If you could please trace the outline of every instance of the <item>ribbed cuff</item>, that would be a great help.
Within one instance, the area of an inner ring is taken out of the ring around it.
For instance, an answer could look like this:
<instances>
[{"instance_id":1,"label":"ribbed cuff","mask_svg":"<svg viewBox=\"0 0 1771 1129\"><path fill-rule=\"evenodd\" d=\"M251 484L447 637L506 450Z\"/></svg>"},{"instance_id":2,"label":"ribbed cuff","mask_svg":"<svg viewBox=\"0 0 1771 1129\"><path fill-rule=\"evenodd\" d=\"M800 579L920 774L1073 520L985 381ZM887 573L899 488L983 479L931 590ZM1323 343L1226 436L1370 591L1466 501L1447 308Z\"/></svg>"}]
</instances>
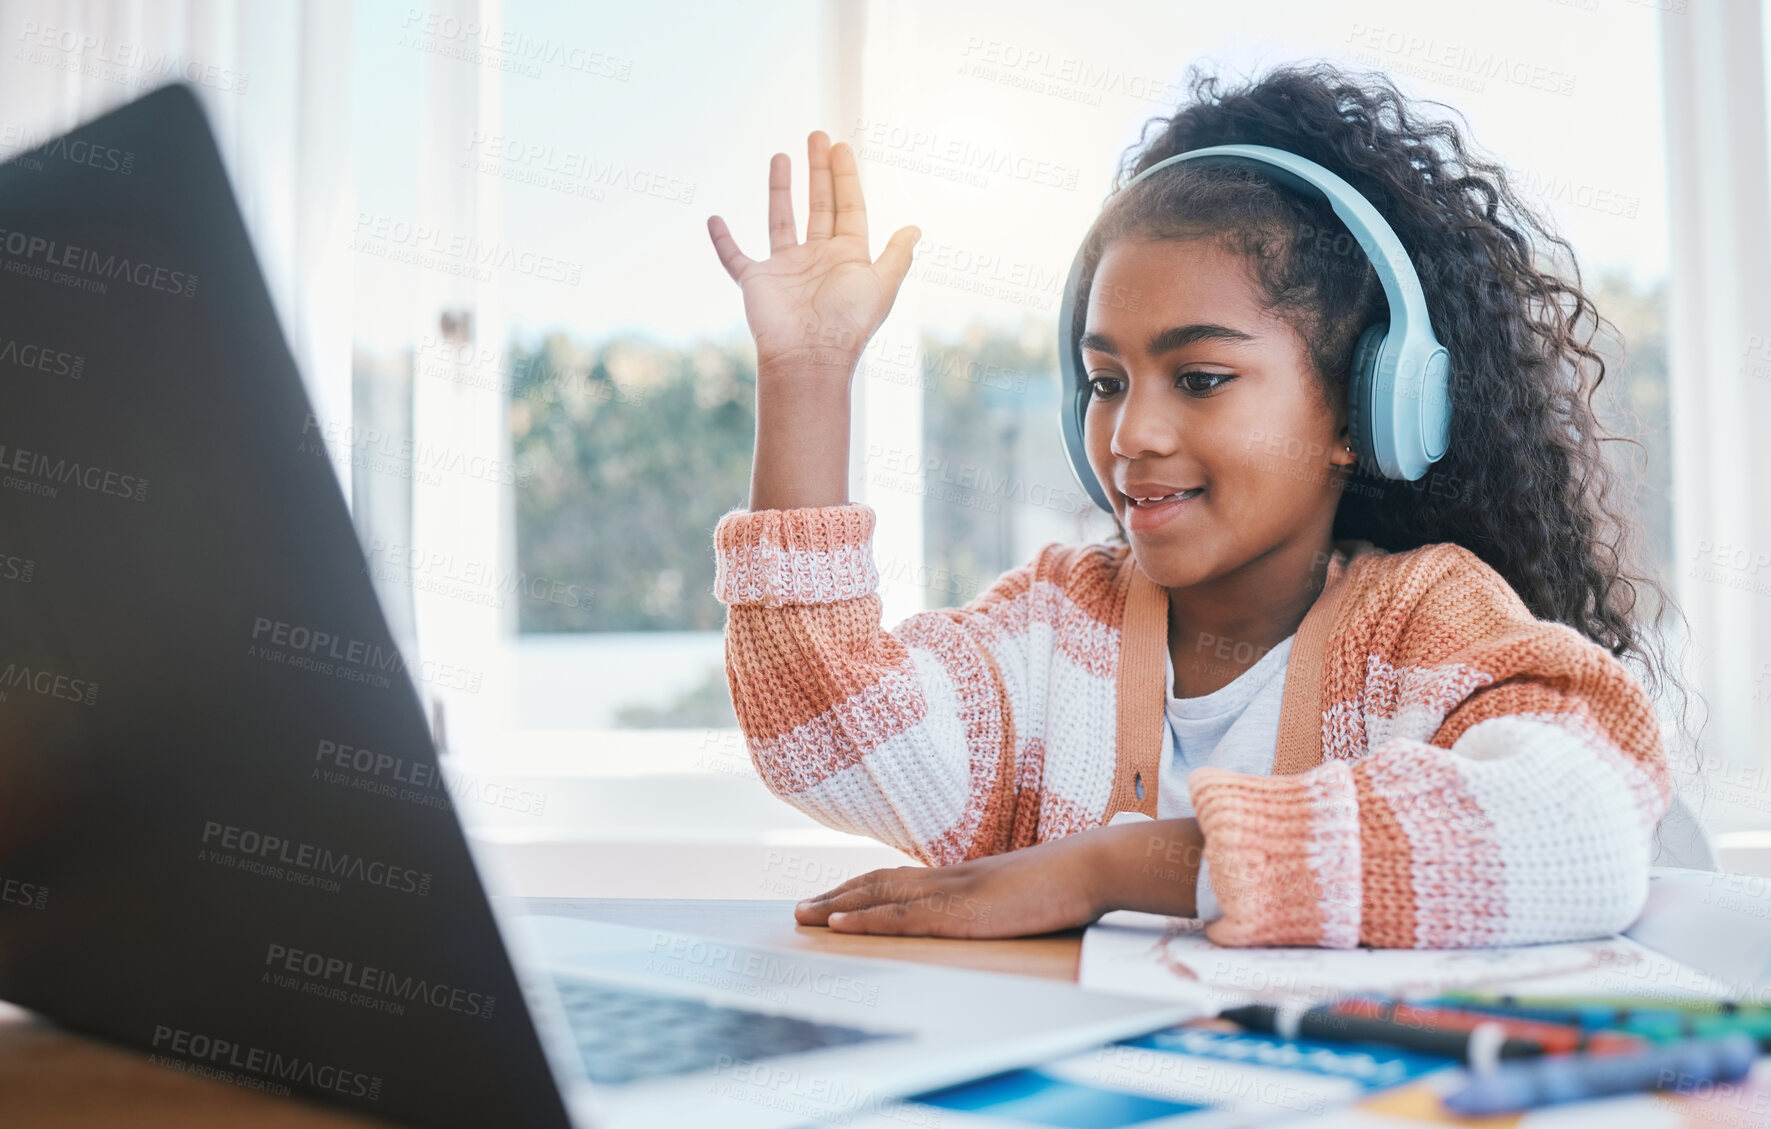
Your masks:
<instances>
[{"instance_id":1,"label":"ribbed cuff","mask_svg":"<svg viewBox=\"0 0 1771 1129\"><path fill-rule=\"evenodd\" d=\"M1359 941L1361 914L1361 844L1356 797L1350 766L1331 761L1305 774L1266 777L1205 766L1189 775L1190 792L1202 833L1214 892L1223 916L1207 927L1207 936L1217 944L1244 946L1302 945L1352 949Z\"/></svg>"},{"instance_id":2,"label":"ribbed cuff","mask_svg":"<svg viewBox=\"0 0 1771 1129\"><path fill-rule=\"evenodd\" d=\"M733 510L724 515L717 524L714 535L716 572L713 595L727 605L759 605L769 607L791 604L829 603L870 594L877 590L878 578L871 547L876 512L862 503L835 506L753 511Z\"/></svg>"}]
</instances>

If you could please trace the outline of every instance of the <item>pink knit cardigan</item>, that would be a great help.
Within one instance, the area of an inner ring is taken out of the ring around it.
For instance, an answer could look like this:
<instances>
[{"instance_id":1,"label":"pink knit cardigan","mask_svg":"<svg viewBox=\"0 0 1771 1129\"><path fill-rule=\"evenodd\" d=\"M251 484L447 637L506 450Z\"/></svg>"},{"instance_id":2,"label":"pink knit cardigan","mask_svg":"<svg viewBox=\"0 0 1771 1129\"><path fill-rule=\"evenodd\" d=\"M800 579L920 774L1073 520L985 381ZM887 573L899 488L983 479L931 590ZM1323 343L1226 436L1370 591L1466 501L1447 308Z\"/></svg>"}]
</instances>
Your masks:
<instances>
[{"instance_id":1,"label":"pink knit cardigan","mask_svg":"<svg viewBox=\"0 0 1771 1129\"><path fill-rule=\"evenodd\" d=\"M1363 541L1337 544L1322 591L1300 626L1288 662L1276 762L1271 777L1201 767L1188 779L1222 916L1206 930L1213 941L1233 945L1456 947L1551 941L1607 935L1628 926L1646 900L1651 835L1672 793L1657 721L1648 695L1618 659L1567 626L1535 619L1504 580L1470 551L1448 543L1388 554ZM716 526L716 596L728 605L726 654L729 689L754 762L771 790L828 826L877 838L934 866L1007 851L1101 825L1121 810L1154 815L1166 694L1167 598L1122 545L1049 543L965 606L915 614L883 631L870 506L728 512Z\"/></svg>"}]
</instances>

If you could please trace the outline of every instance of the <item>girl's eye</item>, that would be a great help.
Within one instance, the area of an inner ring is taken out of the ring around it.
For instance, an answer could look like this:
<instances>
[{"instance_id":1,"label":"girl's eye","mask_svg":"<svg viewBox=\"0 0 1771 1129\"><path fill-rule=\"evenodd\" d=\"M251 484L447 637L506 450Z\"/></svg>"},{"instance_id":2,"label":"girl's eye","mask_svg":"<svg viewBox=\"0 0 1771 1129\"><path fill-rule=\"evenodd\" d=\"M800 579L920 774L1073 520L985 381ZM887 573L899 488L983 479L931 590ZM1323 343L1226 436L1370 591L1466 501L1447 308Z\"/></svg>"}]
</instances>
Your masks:
<instances>
[{"instance_id":1,"label":"girl's eye","mask_svg":"<svg viewBox=\"0 0 1771 1129\"><path fill-rule=\"evenodd\" d=\"M1199 370L1189 370L1177 374L1176 378L1186 390L1196 393L1206 393L1216 389L1234 378L1233 374L1208 372ZM1202 385L1195 382L1193 378L1201 378L1212 383Z\"/></svg>"},{"instance_id":2,"label":"girl's eye","mask_svg":"<svg viewBox=\"0 0 1771 1129\"><path fill-rule=\"evenodd\" d=\"M1196 395L1208 394L1235 378L1234 374L1209 372L1201 370L1188 370L1176 374L1177 383L1183 390ZM1089 384L1096 398L1110 397L1118 392L1123 381L1119 377L1102 375L1091 378Z\"/></svg>"}]
</instances>

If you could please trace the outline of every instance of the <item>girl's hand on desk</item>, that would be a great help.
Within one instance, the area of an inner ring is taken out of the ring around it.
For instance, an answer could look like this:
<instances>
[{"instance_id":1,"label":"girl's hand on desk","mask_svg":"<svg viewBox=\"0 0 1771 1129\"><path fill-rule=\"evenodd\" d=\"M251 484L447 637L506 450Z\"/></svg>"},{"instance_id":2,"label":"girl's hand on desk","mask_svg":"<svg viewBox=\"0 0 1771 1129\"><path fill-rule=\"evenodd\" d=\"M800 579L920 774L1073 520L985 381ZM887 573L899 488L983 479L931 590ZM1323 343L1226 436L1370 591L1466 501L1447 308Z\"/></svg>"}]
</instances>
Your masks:
<instances>
[{"instance_id":1,"label":"girl's hand on desk","mask_svg":"<svg viewBox=\"0 0 1771 1129\"><path fill-rule=\"evenodd\" d=\"M1087 852L1077 847L1080 835L1019 850L937 868L907 867L871 871L797 905L794 916L799 924L824 925L841 932L980 938L1009 937L1049 932L1086 924L1099 916L1088 889Z\"/></svg>"},{"instance_id":2,"label":"girl's hand on desk","mask_svg":"<svg viewBox=\"0 0 1771 1129\"><path fill-rule=\"evenodd\" d=\"M795 918L802 925L825 925L837 932L984 938L1027 936L1087 925L1113 908L1135 908L1186 915L1193 915L1198 843L1197 823L1188 819L1094 828L1042 844L943 867L903 867L869 872L796 905ZM1160 878L1153 878L1152 858L1163 864Z\"/></svg>"},{"instance_id":3,"label":"girl's hand on desk","mask_svg":"<svg viewBox=\"0 0 1771 1129\"><path fill-rule=\"evenodd\" d=\"M853 149L844 142L833 146L821 129L808 135L809 218L804 243L798 242L790 189L790 162L785 154L775 153L769 169L769 257L758 262L741 253L722 217L709 216L708 231L724 269L741 286L748 325L756 342L759 371L786 362L798 367L841 372L844 381L890 309L912 262L912 247L921 232L911 225L894 232L876 263L870 257L865 206Z\"/></svg>"}]
</instances>

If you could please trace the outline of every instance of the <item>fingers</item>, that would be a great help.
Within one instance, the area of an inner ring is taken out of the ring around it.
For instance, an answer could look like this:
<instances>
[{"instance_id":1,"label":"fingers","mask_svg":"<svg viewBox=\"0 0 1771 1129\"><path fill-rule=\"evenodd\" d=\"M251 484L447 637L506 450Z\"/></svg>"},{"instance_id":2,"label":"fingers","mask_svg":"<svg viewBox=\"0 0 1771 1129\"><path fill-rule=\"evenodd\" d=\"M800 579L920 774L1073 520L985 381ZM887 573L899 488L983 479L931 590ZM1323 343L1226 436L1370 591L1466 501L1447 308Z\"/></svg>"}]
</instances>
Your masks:
<instances>
[{"instance_id":1,"label":"fingers","mask_svg":"<svg viewBox=\"0 0 1771 1129\"><path fill-rule=\"evenodd\" d=\"M819 129L808 136L809 196L809 214L806 241L831 238L834 228L834 203L831 172L831 146L827 135Z\"/></svg>"},{"instance_id":2,"label":"fingers","mask_svg":"<svg viewBox=\"0 0 1771 1129\"><path fill-rule=\"evenodd\" d=\"M930 868L909 867L874 870L850 879L827 891L802 900L795 905L795 917L798 924L823 925L832 911L873 904L887 900L896 900L905 888L906 876L929 873Z\"/></svg>"},{"instance_id":3,"label":"fingers","mask_svg":"<svg viewBox=\"0 0 1771 1129\"><path fill-rule=\"evenodd\" d=\"M768 223L771 254L796 246L798 242L790 189L791 185L790 162L786 154L778 153L771 158L769 177Z\"/></svg>"},{"instance_id":4,"label":"fingers","mask_svg":"<svg viewBox=\"0 0 1771 1129\"><path fill-rule=\"evenodd\" d=\"M866 216L858 169L852 148L844 143L832 148L829 155L830 171L834 194L834 233L839 236L858 236L865 245L867 234Z\"/></svg>"},{"instance_id":5,"label":"fingers","mask_svg":"<svg viewBox=\"0 0 1771 1129\"><path fill-rule=\"evenodd\" d=\"M940 932L935 926L941 924L938 920L931 922L929 914L915 905L899 902L892 902L870 907L831 914L827 927L836 932L915 936L926 936Z\"/></svg>"},{"instance_id":6,"label":"fingers","mask_svg":"<svg viewBox=\"0 0 1771 1129\"><path fill-rule=\"evenodd\" d=\"M868 228L858 168L852 148L843 142L832 147L827 134L820 130L808 135L809 215L805 241L836 236L856 237L865 245ZM791 166L787 154L777 153L770 160L768 222L771 255L799 246L791 194ZM913 225L895 231L872 268L894 297L912 263L914 245L921 239L921 230ZM723 267L736 282L754 262L739 249L722 217L709 216L707 228Z\"/></svg>"},{"instance_id":7,"label":"fingers","mask_svg":"<svg viewBox=\"0 0 1771 1129\"><path fill-rule=\"evenodd\" d=\"M903 890L888 883L857 886L841 891L834 891L797 903L795 910L796 921L801 924L826 924L830 913L862 908L884 902L904 900Z\"/></svg>"},{"instance_id":8,"label":"fingers","mask_svg":"<svg viewBox=\"0 0 1771 1129\"><path fill-rule=\"evenodd\" d=\"M802 901L795 906L795 920L800 925L824 925L835 931L930 936L974 936L989 925L989 906L967 893L967 877L956 872L956 868L903 867L869 872L819 896ZM962 870L971 864L956 864Z\"/></svg>"},{"instance_id":9,"label":"fingers","mask_svg":"<svg viewBox=\"0 0 1771 1129\"><path fill-rule=\"evenodd\" d=\"M893 234L873 266L875 274L894 299L911 265L914 247L921 237L920 229L912 225L900 229Z\"/></svg>"},{"instance_id":10,"label":"fingers","mask_svg":"<svg viewBox=\"0 0 1771 1129\"><path fill-rule=\"evenodd\" d=\"M708 218L708 228L714 247L723 267L734 281L740 281L742 274L754 261L740 251L727 226L721 217L715 215Z\"/></svg>"},{"instance_id":11,"label":"fingers","mask_svg":"<svg viewBox=\"0 0 1771 1129\"><path fill-rule=\"evenodd\" d=\"M927 890L910 897L876 900L874 904L829 913L825 925L834 932L911 936L979 937L995 935L988 914L979 911L976 900L951 891Z\"/></svg>"}]
</instances>

